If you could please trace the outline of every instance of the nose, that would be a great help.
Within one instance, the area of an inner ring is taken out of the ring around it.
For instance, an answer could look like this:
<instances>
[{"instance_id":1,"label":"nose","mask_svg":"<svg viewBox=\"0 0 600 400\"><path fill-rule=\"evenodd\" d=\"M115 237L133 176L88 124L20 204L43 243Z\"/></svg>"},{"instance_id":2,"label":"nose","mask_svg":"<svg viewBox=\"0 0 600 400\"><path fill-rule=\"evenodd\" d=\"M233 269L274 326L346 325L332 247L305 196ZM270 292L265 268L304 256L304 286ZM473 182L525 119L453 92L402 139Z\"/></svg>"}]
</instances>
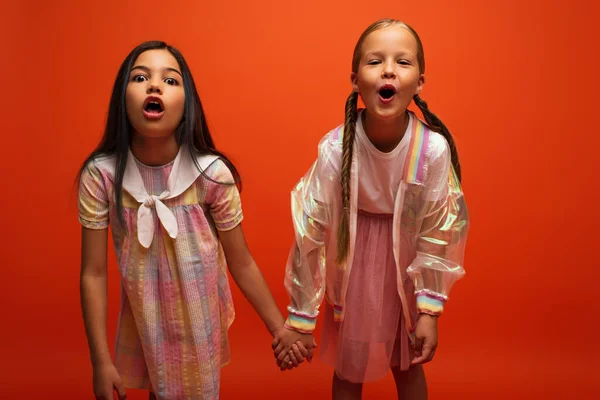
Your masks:
<instances>
[{"instance_id":1,"label":"nose","mask_svg":"<svg viewBox=\"0 0 600 400\"><path fill-rule=\"evenodd\" d=\"M156 93L157 94L161 94L162 92L160 85L155 82L150 81L147 89L147 93L150 94Z\"/></svg>"},{"instance_id":2,"label":"nose","mask_svg":"<svg viewBox=\"0 0 600 400\"><path fill-rule=\"evenodd\" d=\"M390 61L389 61L385 63L384 63L382 71L382 78L387 79L392 79L396 77L396 74L394 69L395 63Z\"/></svg>"}]
</instances>

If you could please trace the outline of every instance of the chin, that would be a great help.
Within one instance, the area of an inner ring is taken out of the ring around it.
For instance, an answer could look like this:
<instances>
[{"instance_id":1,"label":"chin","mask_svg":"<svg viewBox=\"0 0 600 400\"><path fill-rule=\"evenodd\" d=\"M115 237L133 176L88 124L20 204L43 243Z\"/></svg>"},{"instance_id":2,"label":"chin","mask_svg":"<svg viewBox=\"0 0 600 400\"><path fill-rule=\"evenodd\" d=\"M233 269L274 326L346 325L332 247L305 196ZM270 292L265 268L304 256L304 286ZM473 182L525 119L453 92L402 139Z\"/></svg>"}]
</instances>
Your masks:
<instances>
[{"instance_id":1,"label":"chin","mask_svg":"<svg viewBox=\"0 0 600 400\"><path fill-rule=\"evenodd\" d=\"M384 108L375 106L377 107L367 108L367 111L375 117L384 120L390 120L398 118L403 115L404 110L397 107L386 107Z\"/></svg>"},{"instance_id":2,"label":"chin","mask_svg":"<svg viewBox=\"0 0 600 400\"><path fill-rule=\"evenodd\" d=\"M140 137L145 138L151 139L166 138L174 134L176 127L171 129L160 126L145 125L135 129L135 130Z\"/></svg>"}]
</instances>

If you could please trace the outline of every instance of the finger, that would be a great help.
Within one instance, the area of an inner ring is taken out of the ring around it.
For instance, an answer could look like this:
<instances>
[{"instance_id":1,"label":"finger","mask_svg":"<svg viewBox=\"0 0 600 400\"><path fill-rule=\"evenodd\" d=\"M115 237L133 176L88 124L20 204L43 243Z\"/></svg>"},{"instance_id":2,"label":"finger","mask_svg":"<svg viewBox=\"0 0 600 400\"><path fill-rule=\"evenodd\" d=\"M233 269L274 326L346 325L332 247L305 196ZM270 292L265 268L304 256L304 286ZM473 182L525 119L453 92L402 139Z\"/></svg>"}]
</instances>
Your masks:
<instances>
[{"instance_id":1,"label":"finger","mask_svg":"<svg viewBox=\"0 0 600 400\"><path fill-rule=\"evenodd\" d=\"M429 345L428 347L430 348L430 352L429 356L428 361L432 361L435 355L435 353L437 349L437 344L433 344L435 345Z\"/></svg>"},{"instance_id":2,"label":"finger","mask_svg":"<svg viewBox=\"0 0 600 400\"><path fill-rule=\"evenodd\" d=\"M422 356L422 348L423 342L422 338L416 337L414 343L413 351L414 353L414 357L412 361L411 362L412 365L419 364L423 363L424 359Z\"/></svg>"},{"instance_id":3,"label":"finger","mask_svg":"<svg viewBox=\"0 0 600 400\"><path fill-rule=\"evenodd\" d=\"M281 352L278 354L277 358L280 362L284 361L285 358L288 357L288 353L290 349L288 348L283 348Z\"/></svg>"},{"instance_id":4,"label":"finger","mask_svg":"<svg viewBox=\"0 0 600 400\"><path fill-rule=\"evenodd\" d=\"M302 362L304 359L308 354L308 350L303 346L301 342L298 342L292 346L292 350L293 350L295 355L299 362Z\"/></svg>"},{"instance_id":5,"label":"finger","mask_svg":"<svg viewBox=\"0 0 600 400\"><path fill-rule=\"evenodd\" d=\"M301 342L297 342L296 344L292 345L292 350L297 360L301 363L304 361L305 356L308 352Z\"/></svg>"},{"instance_id":6,"label":"finger","mask_svg":"<svg viewBox=\"0 0 600 400\"><path fill-rule=\"evenodd\" d=\"M276 362L277 366L281 367L285 366L286 362L285 359L281 360L280 361L279 357L282 353L285 354L283 352L276 356Z\"/></svg>"},{"instance_id":7,"label":"finger","mask_svg":"<svg viewBox=\"0 0 600 400\"><path fill-rule=\"evenodd\" d=\"M280 342L276 347L274 350L274 354L275 358L279 358L278 357L284 349L284 344Z\"/></svg>"},{"instance_id":8,"label":"finger","mask_svg":"<svg viewBox=\"0 0 600 400\"><path fill-rule=\"evenodd\" d=\"M423 338L417 337L415 339L415 343L414 347L415 351L420 353L422 351L423 343Z\"/></svg>"},{"instance_id":9,"label":"finger","mask_svg":"<svg viewBox=\"0 0 600 400\"><path fill-rule=\"evenodd\" d=\"M275 350L280 343L280 338L278 337L274 337L273 341L272 342L272 349Z\"/></svg>"},{"instance_id":10,"label":"finger","mask_svg":"<svg viewBox=\"0 0 600 400\"><path fill-rule=\"evenodd\" d=\"M423 346L422 357L423 357L425 358L425 362L429 362L431 360L433 349L431 346L425 345Z\"/></svg>"},{"instance_id":11,"label":"finger","mask_svg":"<svg viewBox=\"0 0 600 400\"><path fill-rule=\"evenodd\" d=\"M282 367L290 370L294 368L293 362L292 362L290 358L289 351L288 353L282 362Z\"/></svg>"},{"instance_id":12,"label":"finger","mask_svg":"<svg viewBox=\"0 0 600 400\"><path fill-rule=\"evenodd\" d=\"M431 346L425 345L422 348L422 352L419 354L415 354L418 356L410 363L413 364L423 364L428 362L431 361L433 354L433 349Z\"/></svg>"},{"instance_id":13,"label":"finger","mask_svg":"<svg viewBox=\"0 0 600 400\"><path fill-rule=\"evenodd\" d=\"M411 365L422 364L424 363L426 359L425 358L420 349L419 350L415 348L414 351L414 357L412 361L411 360Z\"/></svg>"},{"instance_id":14,"label":"finger","mask_svg":"<svg viewBox=\"0 0 600 400\"><path fill-rule=\"evenodd\" d=\"M310 349L309 348L306 358L309 363L312 362L313 357L314 353L314 347Z\"/></svg>"},{"instance_id":15,"label":"finger","mask_svg":"<svg viewBox=\"0 0 600 400\"><path fill-rule=\"evenodd\" d=\"M300 349L296 348L294 350L294 346L292 346L292 355L294 358L294 359L291 360L294 361L295 358L299 365L300 363L301 365L304 361L304 357L300 351Z\"/></svg>"},{"instance_id":16,"label":"finger","mask_svg":"<svg viewBox=\"0 0 600 400\"><path fill-rule=\"evenodd\" d=\"M302 352L308 351L306 346L299 340L294 344L300 349L301 353Z\"/></svg>"},{"instance_id":17,"label":"finger","mask_svg":"<svg viewBox=\"0 0 600 400\"><path fill-rule=\"evenodd\" d=\"M287 364L286 364L283 362L279 363L278 365L280 369L280 371L284 372L285 371L287 370Z\"/></svg>"},{"instance_id":18,"label":"finger","mask_svg":"<svg viewBox=\"0 0 600 400\"><path fill-rule=\"evenodd\" d=\"M317 348L318 347L317 344L316 340L315 340L313 336L313 348Z\"/></svg>"},{"instance_id":19,"label":"finger","mask_svg":"<svg viewBox=\"0 0 600 400\"><path fill-rule=\"evenodd\" d=\"M112 386L107 386L109 387L104 388L95 396L97 400L113 400L114 398L114 390Z\"/></svg>"},{"instance_id":20,"label":"finger","mask_svg":"<svg viewBox=\"0 0 600 400\"><path fill-rule=\"evenodd\" d=\"M121 380L119 380L119 381L115 383L115 388L117 392L119 400L126 400L127 398L126 390Z\"/></svg>"},{"instance_id":21,"label":"finger","mask_svg":"<svg viewBox=\"0 0 600 400\"><path fill-rule=\"evenodd\" d=\"M288 368L287 367L284 363L279 361L280 360L275 359L277 360L275 360L277 367L279 367L282 372L284 370Z\"/></svg>"},{"instance_id":22,"label":"finger","mask_svg":"<svg viewBox=\"0 0 600 400\"><path fill-rule=\"evenodd\" d=\"M114 398L114 391L109 391L111 392L101 394L101 395L96 398L99 400L113 400Z\"/></svg>"},{"instance_id":23,"label":"finger","mask_svg":"<svg viewBox=\"0 0 600 400\"><path fill-rule=\"evenodd\" d=\"M295 355L293 350L291 350L288 352L288 356L289 356L293 366L296 367L301 364L298 361L298 360Z\"/></svg>"},{"instance_id":24,"label":"finger","mask_svg":"<svg viewBox=\"0 0 600 400\"><path fill-rule=\"evenodd\" d=\"M290 359L289 352L291 351L282 351L279 355L277 360L277 365L281 368L287 369L289 365L293 364L292 360Z\"/></svg>"},{"instance_id":25,"label":"finger","mask_svg":"<svg viewBox=\"0 0 600 400\"><path fill-rule=\"evenodd\" d=\"M416 357L411 361L411 365L423 364L425 362L425 358L422 356L418 356L420 357Z\"/></svg>"},{"instance_id":26,"label":"finger","mask_svg":"<svg viewBox=\"0 0 600 400\"><path fill-rule=\"evenodd\" d=\"M430 361L432 361L435 356L436 350L434 349L431 353L429 360Z\"/></svg>"}]
</instances>

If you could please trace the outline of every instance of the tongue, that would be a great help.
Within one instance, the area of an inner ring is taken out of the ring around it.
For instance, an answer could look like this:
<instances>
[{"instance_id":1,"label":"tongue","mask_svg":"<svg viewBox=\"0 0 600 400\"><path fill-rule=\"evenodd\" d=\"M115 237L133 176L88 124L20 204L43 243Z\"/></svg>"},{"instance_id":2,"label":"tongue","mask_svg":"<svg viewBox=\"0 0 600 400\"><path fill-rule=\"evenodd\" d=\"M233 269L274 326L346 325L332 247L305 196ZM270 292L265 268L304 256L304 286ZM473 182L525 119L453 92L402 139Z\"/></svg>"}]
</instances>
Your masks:
<instances>
[{"instance_id":1,"label":"tongue","mask_svg":"<svg viewBox=\"0 0 600 400\"><path fill-rule=\"evenodd\" d=\"M152 104L148 106L145 109L147 113L152 114L160 114L161 112L160 106Z\"/></svg>"}]
</instances>

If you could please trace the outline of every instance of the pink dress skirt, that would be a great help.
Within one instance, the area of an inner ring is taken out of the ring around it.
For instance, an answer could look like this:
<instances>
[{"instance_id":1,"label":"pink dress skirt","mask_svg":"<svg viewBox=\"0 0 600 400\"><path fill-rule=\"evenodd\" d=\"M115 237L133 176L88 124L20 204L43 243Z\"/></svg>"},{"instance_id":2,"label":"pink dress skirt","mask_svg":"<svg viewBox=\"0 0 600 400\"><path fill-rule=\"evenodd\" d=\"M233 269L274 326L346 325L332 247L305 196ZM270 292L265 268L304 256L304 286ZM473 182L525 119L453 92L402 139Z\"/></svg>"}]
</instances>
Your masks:
<instances>
[{"instance_id":1,"label":"pink dress skirt","mask_svg":"<svg viewBox=\"0 0 600 400\"><path fill-rule=\"evenodd\" d=\"M399 366L403 370L408 370L413 352L408 334L406 333L401 301L397 290L397 272L393 254L392 241L393 215L374 215L359 210L357 218L357 230L355 252L346 298L345 315L343 322L334 322L332 306L327 301L324 305L324 322L319 354L319 358L332 366L340 379L358 383L383 379L391 368ZM404 287L414 325L416 317L416 305L412 280L407 276L404 282ZM405 269L416 255L412 254L400 254L400 267ZM401 241L409 241L409 237L401 237Z\"/></svg>"}]
</instances>

